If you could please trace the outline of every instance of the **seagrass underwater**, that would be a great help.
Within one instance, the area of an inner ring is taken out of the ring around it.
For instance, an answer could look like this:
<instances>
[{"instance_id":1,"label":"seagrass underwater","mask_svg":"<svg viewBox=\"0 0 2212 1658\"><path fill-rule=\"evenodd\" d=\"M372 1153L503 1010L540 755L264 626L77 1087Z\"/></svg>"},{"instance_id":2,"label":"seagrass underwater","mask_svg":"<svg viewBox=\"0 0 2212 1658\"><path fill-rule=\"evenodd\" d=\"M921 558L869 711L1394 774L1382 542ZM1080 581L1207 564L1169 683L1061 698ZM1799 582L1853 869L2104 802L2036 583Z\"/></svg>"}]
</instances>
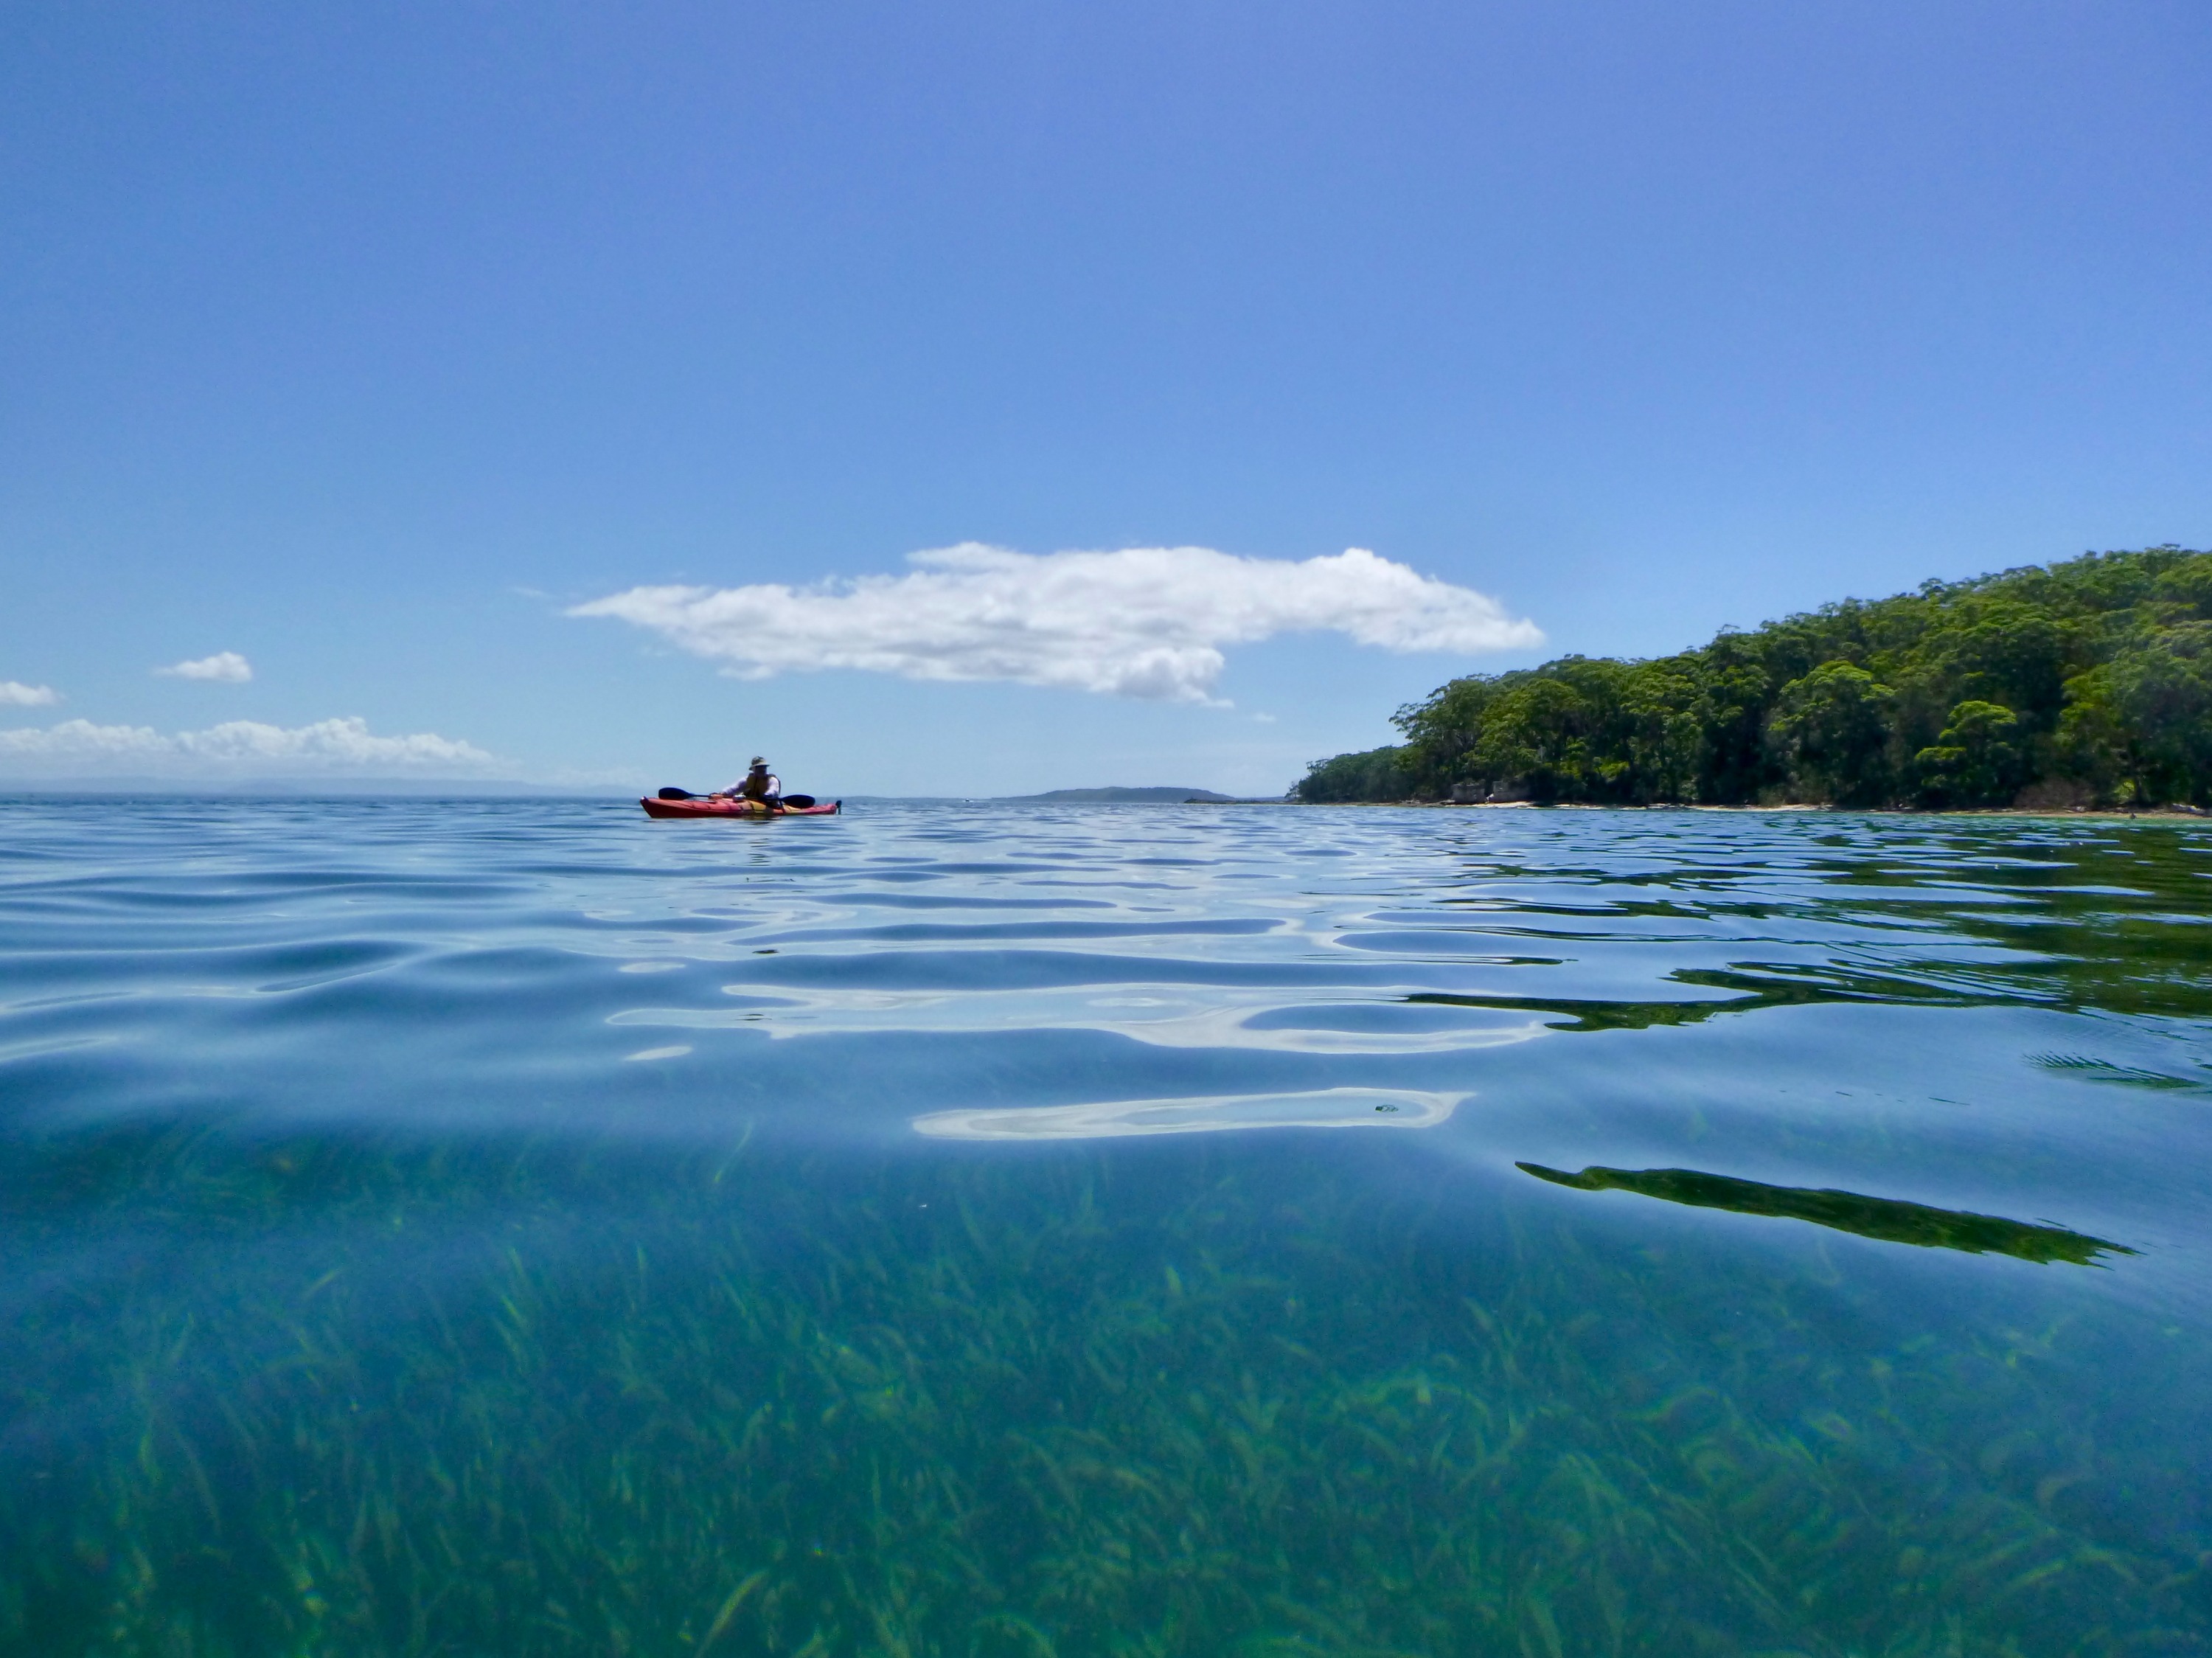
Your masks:
<instances>
[{"instance_id":1,"label":"seagrass underwater","mask_svg":"<svg viewBox=\"0 0 2212 1658\"><path fill-rule=\"evenodd\" d=\"M877 804L781 832L648 821L629 802L43 799L0 802L0 1653L964 1655L2194 1654L2212 1644L2212 824L1841 814L1231 812L1045 803L981 816Z\"/></svg>"}]
</instances>

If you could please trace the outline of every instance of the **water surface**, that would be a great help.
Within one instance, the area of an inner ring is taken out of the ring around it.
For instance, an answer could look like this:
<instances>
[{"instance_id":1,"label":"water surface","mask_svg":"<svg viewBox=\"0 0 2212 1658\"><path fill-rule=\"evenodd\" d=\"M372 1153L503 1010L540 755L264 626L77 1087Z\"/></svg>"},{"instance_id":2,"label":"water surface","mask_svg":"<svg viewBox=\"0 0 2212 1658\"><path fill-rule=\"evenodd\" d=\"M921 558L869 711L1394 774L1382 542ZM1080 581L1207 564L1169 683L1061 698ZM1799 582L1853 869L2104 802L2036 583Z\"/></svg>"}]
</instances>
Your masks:
<instances>
[{"instance_id":1,"label":"water surface","mask_svg":"<svg viewBox=\"0 0 2212 1658\"><path fill-rule=\"evenodd\" d=\"M0 802L0 1650L33 1654L1413 1655L2201 1653L2212 1644L2212 831L2162 822L1654 812L904 807L784 824L653 823L617 803L42 799Z\"/></svg>"}]
</instances>

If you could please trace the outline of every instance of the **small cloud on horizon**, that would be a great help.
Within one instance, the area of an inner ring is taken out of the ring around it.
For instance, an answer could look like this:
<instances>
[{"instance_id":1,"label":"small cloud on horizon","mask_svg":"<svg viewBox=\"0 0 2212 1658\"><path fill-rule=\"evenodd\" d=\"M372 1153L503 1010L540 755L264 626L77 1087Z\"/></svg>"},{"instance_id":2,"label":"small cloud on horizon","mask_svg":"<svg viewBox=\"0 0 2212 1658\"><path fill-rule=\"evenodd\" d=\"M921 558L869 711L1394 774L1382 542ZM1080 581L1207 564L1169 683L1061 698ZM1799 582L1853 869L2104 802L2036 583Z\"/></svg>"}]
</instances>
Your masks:
<instances>
[{"instance_id":1,"label":"small cloud on horizon","mask_svg":"<svg viewBox=\"0 0 2212 1658\"><path fill-rule=\"evenodd\" d=\"M12 680L0 680L0 705L27 707L52 706L63 700L62 694L47 686L32 686Z\"/></svg>"},{"instance_id":2,"label":"small cloud on horizon","mask_svg":"<svg viewBox=\"0 0 2212 1658\"><path fill-rule=\"evenodd\" d=\"M243 655L233 651L222 651L204 658L186 661L154 669L155 674L208 682L243 683L252 680L253 674L250 664Z\"/></svg>"},{"instance_id":3,"label":"small cloud on horizon","mask_svg":"<svg viewBox=\"0 0 2212 1658\"><path fill-rule=\"evenodd\" d=\"M1226 663L1222 649L1290 632L1330 631L1393 651L1484 652L1540 646L1544 634L1486 594L1431 577L1363 548L1297 562L1237 556L1196 546L1035 554L972 543L909 555L909 572L831 580L806 588L772 583L720 589L693 586L641 586L569 608L570 617L615 617L650 631L691 653L731 664L726 673L757 680L787 672L851 668L935 682L1000 680L1166 702L1222 705L1211 693Z\"/></svg>"},{"instance_id":4,"label":"small cloud on horizon","mask_svg":"<svg viewBox=\"0 0 2212 1658\"><path fill-rule=\"evenodd\" d=\"M281 767L332 774L369 768L445 773L495 765L495 757L470 743L428 733L378 737L359 717L343 717L291 728L249 721L228 722L203 730L165 734L143 726L100 725L78 718L51 727L0 729L0 764L33 760L82 776L130 768L167 774L243 776Z\"/></svg>"}]
</instances>

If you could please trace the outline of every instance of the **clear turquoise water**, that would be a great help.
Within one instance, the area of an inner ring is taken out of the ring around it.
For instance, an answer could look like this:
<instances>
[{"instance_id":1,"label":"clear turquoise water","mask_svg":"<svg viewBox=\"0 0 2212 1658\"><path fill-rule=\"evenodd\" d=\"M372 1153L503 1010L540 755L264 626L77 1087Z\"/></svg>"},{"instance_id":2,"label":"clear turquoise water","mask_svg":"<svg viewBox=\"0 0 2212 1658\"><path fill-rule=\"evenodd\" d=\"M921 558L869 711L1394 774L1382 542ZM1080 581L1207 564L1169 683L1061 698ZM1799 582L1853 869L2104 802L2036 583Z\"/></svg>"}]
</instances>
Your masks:
<instances>
[{"instance_id":1,"label":"clear turquoise water","mask_svg":"<svg viewBox=\"0 0 2212 1658\"><path fill-rule=\"evenodd\" d=\"M621 804L46 800L0 802L0 1643L18 1654L1399 1655L2201 1653L2212 1638L2212 831L2176 824L1672 813L896 808L769 826L651 823Z\"/></svg>"}]
</instances>

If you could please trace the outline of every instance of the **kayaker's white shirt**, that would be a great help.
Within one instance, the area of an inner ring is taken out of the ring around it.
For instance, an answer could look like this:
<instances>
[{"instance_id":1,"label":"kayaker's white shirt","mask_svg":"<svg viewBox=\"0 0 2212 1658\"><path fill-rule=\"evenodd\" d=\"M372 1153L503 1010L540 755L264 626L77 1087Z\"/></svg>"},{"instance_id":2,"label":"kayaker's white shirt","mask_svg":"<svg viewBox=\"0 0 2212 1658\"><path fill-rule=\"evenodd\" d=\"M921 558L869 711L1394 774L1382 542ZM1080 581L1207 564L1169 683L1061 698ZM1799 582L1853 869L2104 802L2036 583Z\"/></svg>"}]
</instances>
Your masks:
<instances>
[{"instance_id":1,"label":"kayaker's white shirt","mask_svg":"<svg viewBox=\"0 0 2212 1658\"><path fill-rule=\"evenodd\" d=\"M770 772L766 782L766 792L769 798L780 798L781 792L781 777ZM729 795L735 796L744 795L750 775L750 771L728 787L725 793Z\"/></svg>"}]
</instances>

